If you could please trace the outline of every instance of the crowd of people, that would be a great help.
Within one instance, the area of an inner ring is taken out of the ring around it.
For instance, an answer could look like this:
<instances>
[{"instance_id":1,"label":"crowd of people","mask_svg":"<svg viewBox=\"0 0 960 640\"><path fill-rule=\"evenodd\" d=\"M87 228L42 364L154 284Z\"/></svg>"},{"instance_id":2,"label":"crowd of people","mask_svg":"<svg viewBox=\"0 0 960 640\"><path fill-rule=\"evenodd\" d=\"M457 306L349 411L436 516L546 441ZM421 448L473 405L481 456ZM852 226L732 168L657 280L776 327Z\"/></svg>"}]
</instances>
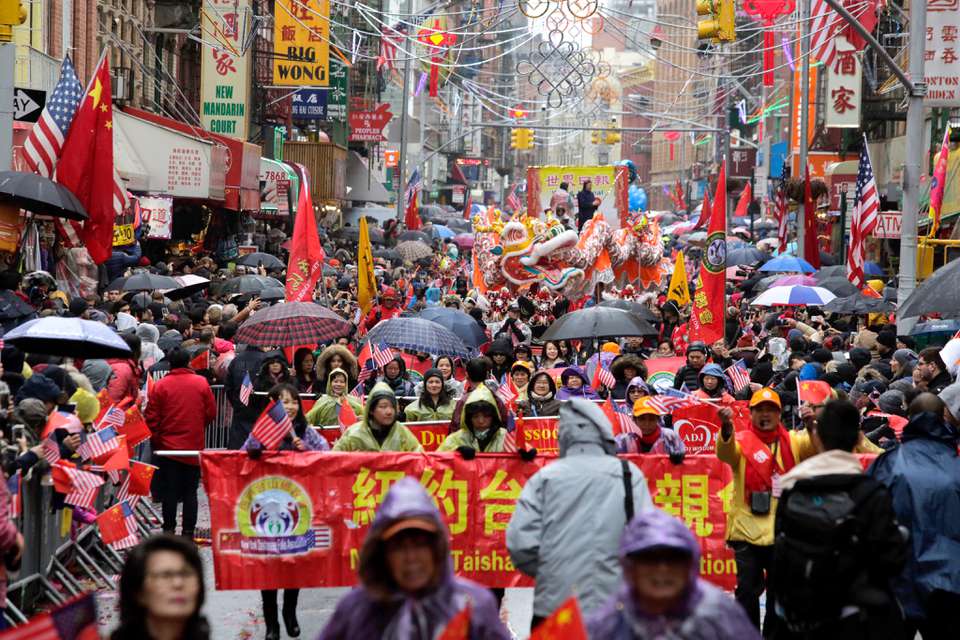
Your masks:
<instances>
[{"instance_id":1,"label":"crowd of people","mask_svg":"<svg viewBox=\"0 0 960 640\"><path fill-rule=\"evenodd\" d=\"M90 431L104 404L142 407L152 438L139 454L157 466L151 493L161 507L163 532L129 552L120 585L121 623L113 638L206 638L202 566L195 546L200 469L196 457L156 455L155 451L201 451L218 407L210 385L222 385L231 412L226 445L257 459L266 447L251 434L256 419L275 402L294 426L277 448L288 451L423 451L407 422L448 421L450 430L438 448L469 460L479 453L505 453L518 418L558 416L560 453L525 484L506 533L507 550L517 569L536 580L532 627L537 627L572 594L577 596L591 638L752 638L879 638L951 638L953 607L960 604L960 466L957 456L960 398L955 356L945 361L941 346L918 347L913 336L898 334L892 315L842 316L821 314L816 307L760 308L749 305L758 276L728 284L725 335L709 345L689 338L688 309L659 293L599 287L574 300L561 300L543 289L485 293L471 283L467 268L451 273L443 244L421 265L377 266L379 294L371 309L359 311L355 267L331 259L322 301L351 322L352 329L334 341L287 350L258 348L235 341L238 327L268 301L221 290L226 274L208 258L150 267L159 274L195 274L212 279L211 288L175 302L159 291L130 294L109 287L101 296L69 297L47 278L0 273L0 285L42 314L97 320L115 329L131 350L127 358L77 360L3 345L1 390L5 473L45 474L50 457L44 431L52 411L64 416L52 433L58 458L80 461L81 432ZM446 525L420 484L406 479L392 486L360 551L357 588L340 602L321 638L433 638L467 602L471 604L470 638L511 638L498 610L503 594L453 575ZM715 455L733 471L726 537L736 559L737 589L730 596L699 578L699 544L684 523L656 509L642 470L617 454L666 455L673 465L683 464L687 449L658 398L675 395L670 389L716 408L720 425ZM472 359L397 349L382 367L358 359L366 333L380 322L438 305L461 310L475 321L487 339ZM644 306L654 320L657 335L545 341L540 338L556 316L619 298ZM297 590L261 592L267 640L299 635ZM11 570L26 543L6 513L9 496L0 495L0 552ZM651 379L648 362L683 357L668 384ZM615 429L599 404L610 399L631 418ZM815 402L804 398L801 386L820 381L830 390ZM749 426L735 427L735 409L746 404ZM339 427L343 430L331 446L317 429ZM88 525L95 514L73 507L73 520ZM739 368L750 381L737 385L730 368ZM552 311L546 319L536 309L545 297ZM518 454L529 461L538 452L520 447ZM65 508L58 493L51 508Z\"/></svg>"}]
</instances>

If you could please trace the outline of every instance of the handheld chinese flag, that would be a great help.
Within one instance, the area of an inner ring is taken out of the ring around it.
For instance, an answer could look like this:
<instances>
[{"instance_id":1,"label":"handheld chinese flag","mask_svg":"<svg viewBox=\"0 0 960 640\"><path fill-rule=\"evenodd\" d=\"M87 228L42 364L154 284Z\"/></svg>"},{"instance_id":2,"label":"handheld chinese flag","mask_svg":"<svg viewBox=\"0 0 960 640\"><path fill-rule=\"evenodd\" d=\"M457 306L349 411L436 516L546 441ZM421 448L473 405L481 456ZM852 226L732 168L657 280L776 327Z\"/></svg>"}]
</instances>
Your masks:
<instances>
[{"instance_id":1,"label":"handheld chinese flag","mask_svg":"<svg viewBox=\"0 0 960 640\"><path fill-rule=\"evenodd\" d=\"M934 237L939 229L943 201L946 183L946 178L949 156L949 141L951 130L948 124L945 130L940 152L937 158L930 189L930 204L929 213L931 220L931 225L928 237Z\"/></svg>"},{"instance_id":2,"label":"handheld chinese flag","mask_svg":"<svg viewBox=\"0 0 960 640\"><path fill-rule=\"evenodd\" d=\"M530 640L589 640L575 596L571 596L539 626L529 636Z\"/></svg>"},{"instance_id":3,"label":"handheld chinese flag","mask_svg":"<svg viewBox=\"0 0 960 640\"><path fill-rule=\"evenodd\" d=\"M126 411L124 424L120 428L120 432L125 437L128 447L134 447L152 436L152 433L147 425L143 416L138 408L134 406Z\"/></svg>"},{"instance_id":4,"label":"handheld chinese flag","mask_svg":"<svg viewBox=\"0 0 960 640\"><path fill-rule=\"evenodd\" d=\"M357 260L358 272L358 284L357 288L358 302L361 312L366 315L372 305L376 294L376 283L374 274L372 253L366 217L362 217L360 221L360 230L358 242Z\"/></svg>"},{"instance_id":5,"label":"handheld chinese flag","mask_svg":"<svg viewBox=\"0 0 960 640\"><path fill-rule=\"evenodd\" d=\"M129 481L128 491L130 495L149 495L151 486L152 476L158 467L139 461L131 461L131 465L128 477Z\"/></svg>"},{"instance_id":6,"label":"handheld chinese flag","mask_svg":"<svg viewBox=\"0 0 960 640\"><path fill-rule=\"evenodd\" d=\"M673 273L669 285L667 299L675 301L679 308L682 308L690 303L689 284L686 273L685 266L685 261L683 251L679 250L676 257Z\"/></svg>"},{"instance_id":7,"label":"handheld chinese flag","mask_svg":"<svg viewBox=\"0 0 960 640\"><path fill-rule=\"evenodd\" d=\"M96 517L96 521L103 542L109 545L120 541L130 535L124 515L124 510L123 503L120 502L105 510Z\"/></svg>"},{"instance_id":8,"label":"handheld chinese flag","mask_svg":"<svg viewBox=\"0 0 960 640\"><path fill-rule=\"evenodd\" d=\"M832 397L832 390L828 383L824 381L814 380L799 381L799 399L801 403L807 403L815 405L822 405Z\"/></svg>"},{"instance_id":9,"label":"handheld chinese flag","mask_svg":"<svg viewBox=\"0 0 960 640\"><path fill-rule=\"evenodd\" d=\"M338 408L338 420L341 434L358 421L356 414L353 409L348 400L345 397L341 402Z\"/></svg>"},{"instance_id":10,"label":"handheld chinese flag","mask_svg":"<svg viewBox=\"0 0 960 640\"><path fill-rule=\"evenodd\" d=\"M629 415L618 410L614 404L611 397L608 397L606 401L601 406L604 413L612 425L612 429L615 436L623 433L627 433L631 431L633 421Z\"/></svg>"},{"instance_id":11,"label":"handheld chinese flag","mask_svg":"<svg viewBox=\"0 0 960 640\"><path fill-rule=\"evenodd\" d=\"M726 179L724 162L721 166L714 198L712 204L711 215L705 247L701 261L701 266L688 327L690 342L698 340L711 344L724 336L726 262Z\"/></svg>"},{"instance_id":12,"label":"handheld chinese flag","mask_svg":"<svg viewBox=\"0 0 960 640\"><path fill-rule=\"evenodd\" d=\"M192 359L189 364L189 368L199 371L209 369L210 364L209 351L208 349L204 349L203 351Z\"/></svg>"},{"instance_id":13,"label":"handheld chinese flag","mask_svg":"<svg viewBox=\"0 0 960 640\"><path fill-rule=\"evenodd\" d=\"M819 269L821 265L820 258L817 234L816 203L813 199L809 169L808 166L805 171L804 200L804 259L812 265L815 269Z\"/></svg>"},{"instance_id":14,"label":"handheld chinese flag","mask_svg":"<svg viewBox=\"0 0 960 640\"><path fill-rule=\"evenodd\" d=\"M127 194L117 179L114 165L112 95L109 59L105 50L84 95L65 139L56 172L56 181L74 193L89 215L78 237L96 264L101 264L112 255L114 219L123 212Z\"/></svg>"},{"instance_id":15,"label":"handheld chinese flag","mask_svg":"<svg viewBox=\"0 0 960 640\"><path fill-rule=\"evenodd\" d=\"M748 215L748 209L749 205L752 200L752 190L751 183L747 182L745 187L742 192L735 212L735 217L744 217Z\"/></svg>"},{"instance_id":16,"label":"handheld chinese flag","mask_svg":"<svg viewBox=\"0 0 960 640\"><path fill-rule=\"evenodd\" d=\"M93 594L89 593L78 597L51 611L42 613L32 618L24 624L0 632L0 640L99 640L96 611Z\"/></svg>"},{"instance_id":17,"label":"handheld chinese flag","mask_svg":"<svg viewBox=\"0 0 960 640\"><path fill-rule=\"evenodd\" d=\"M104 471L118 471L128 469L130 465L130 461L128 448L125 443L125 439L122 435L117 438L120 444L107 458L100 463Z\"/></svg>"},{"instance_id":18,"label":"handheld chinese flag","mask_svg":"<svg viewBox=\"0 0 960 640\"><path fill-rule=\"evenodd\" d=\"M311 301L317 283L321 277L323 263L325 256L318 235L316 220L308 183L308 173L305 167L300 167L305 179L301 179L297 211L286 274L285 295L287 301L298 302Z\"/></svg>"},{"instance_id":19,"label":"handheld chinese flag","mask_svg":"<svg viewBox=\"0 0 960 640\"><path fill-rule=\"evenodd\" d=\"M470 636L471 607L469 602L466 607L451 618L443 630L438 637L438 640L469 640Z\"/></svg>"}]
</instances>

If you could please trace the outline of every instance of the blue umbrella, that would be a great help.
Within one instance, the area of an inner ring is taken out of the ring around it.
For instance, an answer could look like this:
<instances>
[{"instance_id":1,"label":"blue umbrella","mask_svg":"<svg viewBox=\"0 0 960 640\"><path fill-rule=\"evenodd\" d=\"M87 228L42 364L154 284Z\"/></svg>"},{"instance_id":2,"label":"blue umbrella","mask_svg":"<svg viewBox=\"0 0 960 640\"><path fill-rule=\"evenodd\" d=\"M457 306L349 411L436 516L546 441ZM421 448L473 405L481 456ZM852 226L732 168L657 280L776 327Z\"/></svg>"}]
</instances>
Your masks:
<instances>
[{"instance_id":1,"label":"blue umbrella","mask_svg":"<svg viewBox=\"0 0 960 640\"><path fill-rule=\"evenodd\" d=\"M44 354L78 358L119 358L130 357L131 352L125 341L113 330L103 323L73 318L50 316L29 321L6 333L3 338L5 343L9 343L28 353Z\"/></svg>"},{"instance_id":2,"label":"blue umbrella","mask_svg":"<svg viewBox=\"0 0 960 640\"><path fill-rule=\"evenodd\" d=\"M925 322L916 324L910 332L911 336L921 335L925 335L941 333L946 334L953 334L960 330L960 321L955 320L938 320Z\"/></svg>"},{"instance_id":3,"label":"blue umbrella","mask_svg":"<svg viewBox=\"0 0 960 640\"><path fill-rule=\"evenodd\" d=\"M443 239L452 239L457 234L448 227L443 225L433 224L432 229L433 237Z\"/></svg>"},{"instance_id":4,"label":"blue umbrella","mask_svg":"<svg viewBox=\"0 0 960 640\"><path fill-rule=\"evenodd\" d=\"M812 273L816 270L809 262L791 255L785 254L772 259L758 269L765 272L791 272Z\"/></svg>"},{"instance_id":5,"label":"blue umbrella","mask_svg":"<svg viewBox=\"0 0 960 640\"><path fill-rule=\"evenodd\" d=\"M400 317L381 322L368 333L368 340L373 343L382 343L394 348L428 353L435 356L446 355L455 357L468 358L474 354L474 349L470 348L455 334L440 324L420 318L408 317Z\"/></svg>"},{"instance_id":6,"label":"blue umbrella","mask_svg":"<svg viewBox=\"0 0 960 640\"><path fill-rule=\"evenodd\" d=\"M874 262L868 262L870 261L864 263L864 274L870 276L885 276L885 271L881 266Z\"/></svg>"},{"instance_id":7,"label":"blue umbrella","mask_svg":"<svg viewBox=\"0 0 960 640\"><path fill-rule=\"evenodd\" d=\"M485 331L480 326L473 317L459 310L440 306L428 308L419 313L418 317L439 324L448 329L463 341L465 345L476 348L488 341Z\"/></svg>"},{"instance_id":8,"label":"blue umbrella","mask_svg":"<svg viewBox=\"0 0 960 640\"><path fill-rule=\"evenodd\" d=\"M834 294L826 289L820 287L797 285L789 285L787 286L774 286L757 296L750 304L754 306L821 306L837 298Z\"/></svg>"}]
</instances>

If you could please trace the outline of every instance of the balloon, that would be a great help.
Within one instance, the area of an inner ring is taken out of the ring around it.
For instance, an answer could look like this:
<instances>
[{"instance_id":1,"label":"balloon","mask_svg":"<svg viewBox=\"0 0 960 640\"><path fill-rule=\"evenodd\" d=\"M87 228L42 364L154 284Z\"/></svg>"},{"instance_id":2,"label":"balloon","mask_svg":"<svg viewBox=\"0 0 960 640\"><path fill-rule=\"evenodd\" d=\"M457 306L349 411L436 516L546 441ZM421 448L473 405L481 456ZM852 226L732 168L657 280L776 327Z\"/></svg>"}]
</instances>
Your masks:
<instances>
[{"instance_id":1,"label":"balloon","mask_svg":"<svg viewBox=\"0 0 960 640\"><path fill-rule=\"evenodd\" d=\"M646 210L648 202L648 198L644 189L636 185L630 185L628 192L628 206L630 211L642 211Z\"/></svg>"}]
</instances>

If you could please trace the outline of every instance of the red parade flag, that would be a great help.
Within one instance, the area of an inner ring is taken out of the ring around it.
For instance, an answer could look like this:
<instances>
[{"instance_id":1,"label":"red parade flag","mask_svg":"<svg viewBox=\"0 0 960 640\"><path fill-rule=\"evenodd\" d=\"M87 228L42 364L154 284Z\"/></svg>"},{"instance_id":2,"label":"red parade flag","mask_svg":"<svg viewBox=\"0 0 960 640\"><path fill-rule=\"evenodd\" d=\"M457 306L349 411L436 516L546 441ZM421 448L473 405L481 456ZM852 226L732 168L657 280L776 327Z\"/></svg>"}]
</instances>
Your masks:
<instances>
[{"instance_id":1,"label":"red parade flag","mask_svg":"<svg viewBox=\"0 0 960 640\"><path fill-rule=\"evenodd\" d=\"M95 461L102 465L104 471L116 471L129 469L130 461L128 448L125 444L125 438L119 435L120 446L108 455L105 460L102 459Z\"/></svg>"},{"instance_id":2,"label":"red parade flag","mask_svg":"<svg viewBox=\"0 0 960 640\"><path fill-rule=\"evenodd\" d=\"M118 503L105 510L96 517L96 521L103 542L109 545L124 539L130 534L124 516L123 503Z\"/></svg>"},{"instance_id":3,"label":"red parade flag","mask_svg":"<svg viewBox=\"0 0 960 640\"><path fill-rule=\"evenodd\" d=\"M287 269L285 288L285 296L287 301L303 302L312 300L316 284L320 280L325 256L319 239L313 205L309 187L309 173L306 168L298 165L298 171L301 175L299 198Z\"/></svg>"},{"instance_id":4,"label":"red parade flag","mask_svg":"<svg viewBox=\"0 0 960 640\"><path fill-rule=\"evenodd\" d=\"M807 403L815 405L821 405L831 398L832 394L832 389L828 383L824 381L814 380L807 380L799 383L798 389L799 391L799 399L801 403Z\"/></svg>"},{"instance_id":5,"label":"red parade flag","mask_svg":"<svg viewBox=\"0 0 960 640\"><path fill-rule=\"evenodd\" d=\"M529 635L530 640L589 640L575 596L571 596Z\"/></svg>"},{"instance_id":6,"label":"red parade flag","mask_svg":"<svg viewBox=\"0 0 960 640\"><path fill-rule=\"evenodd\" d=\"M471 606L468 602L465 608L452 617L438 637L438 640L469 640L470 636Z\"/></svg>"},{"instance_id":7,"label":"red parade flag","mask_svg":"<svg viewBox=\"0 0 960 640\"><path fill-rule=\"evenodd\" d=\"M817 234L816 205L812 195L811 181L809 171L809 166L805 170L804 201L804 254L803 258L812 265L815 269L819 269L821 266Z\"/></svg>"},{"instance_id":8,"label":"red parade flag","mask_svg":"<svg viewBox=\"0 0 960 640\"><path fill-rule=\"evenodd\" d=\"M192 370L199 371L209 369L210 363L209 350L205 349L190 361L189 366Z\"/></svg>"},{"instance_id":9,"label":"red parade flag","mask_svg":"<svg viewBox=\"0 0 960 640\"><path fill-rule=\"evenodd\" d=\"M724 336L725 292L726 270L726 179L724 162L721 166L714 198L712 204L711 216L693 303L691 316L688 325L690 342L698 340L711 344Z\"/></svg>"},{"instance_id":10,"label":"red parade flag","mask_svg":"<svg viewBox=\"0 0 960 640\"><path fill-rule=\"evenodd\" d=\"M344 433L347 429L358 421L358 417L346 397L342 399L342 400L338 409L338 421L341 433Z\"/></svg>"},{"instance_id":11,"label":"red parade flag","mask_svg":"<svg viewBox=\"0 0 960 640\"><path fill-rule=\"evenodd\" d=\"M138 408L134 406L126 411L124 424L119 429L120 433L124 436L129 449L152 437L152 433L147 425L143 416Z\"/></svg>"},{"instance_id":12,"label":"red parade flag","mask_svg":"<svg viewBox=\"0 0 960 640\"><path fill-rule=\"evenodd\" d=\"M65 139L56 172L56 181L71 191L85 208L89 216L80 232L80 239L95 263L101 264L112 255L114 219L123 211L126 198L124 190L117 184L114 160L112 95L109 59L105 52L88 86Z\"/></svg>"},{"instance_id":13,"label":"red parade flag","mask_svg":"<svg viewBox=\"0 0 960 640\"><path fill-rule=\"evenodd\" d=\"M417 230L421 228L421 220L419 214L418 201L419 193L415 190L410 196L405 212L404 225L409 230Z\"/></svg>"},{"instance_id":14,"label":"red parade flag","mask_svg":"<svg viewBox=\"0 0 960 640\"><path fill-rule=\"evenodd\" d=\"M741 194L735 213L735 217L744 217L748 215L748 209L749 205L752 200L752 188L750 183L748 182Z\"/></svg>"},{"instance_id":15,"label":"red parade flag","mask_svg":"<svg viewBox=\"0 0 960 640\"><path fill-rule=\"evenodd\" d=\"M89 593L76 597L52 611L39 614L23 624L0 632L0 640L99 640L97 617L93 594Z\"/></svg>"},{"instance_id":16,"label":"red parade flag","mask_svg":"<svg viewBox=\"0 0 960 640\"><path fill-rule=\"evenodd\" d=\"M700 216L692 230L695 231L699 229L704 228L711 216L711 205L708 191L705 191L703 198Z\"/></svg>"},{"instance_id":17,"label":"red parade flag","mask_svg":"<svg viewBox=\"0 0 960 640\"><path fill-rule=\"evenodd\" d=\"M150 491L153 474L158 467L135 460L131 462L129 474L129 484L128 493L131 495L150 495Z\"/></svg>"}]
</instances>

